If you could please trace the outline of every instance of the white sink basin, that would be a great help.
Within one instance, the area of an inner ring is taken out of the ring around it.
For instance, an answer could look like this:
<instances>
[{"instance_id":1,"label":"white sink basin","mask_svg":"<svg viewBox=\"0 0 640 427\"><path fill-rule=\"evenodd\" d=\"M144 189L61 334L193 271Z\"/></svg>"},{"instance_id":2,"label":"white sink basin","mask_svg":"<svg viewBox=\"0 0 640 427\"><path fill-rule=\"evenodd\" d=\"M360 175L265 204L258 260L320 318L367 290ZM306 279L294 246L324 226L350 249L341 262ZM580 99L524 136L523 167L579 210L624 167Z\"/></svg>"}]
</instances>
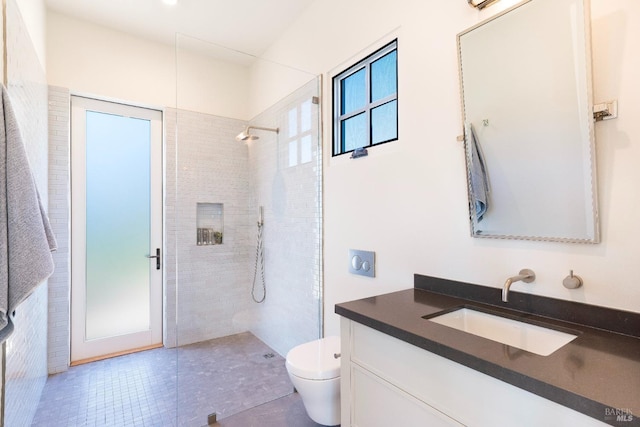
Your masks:
<instances>
[{"instance_id":1,"label":"white sink basin","mask_svg":"<svg viewBox=\"0 0 640 427\"><path fill-rule=\"evenodd\" d=\"M549 355L577 337L576 335L542 327L466 308L463 308L427 319L430 321L518 348L544 356Z\"/></svg>"}]
</instances>

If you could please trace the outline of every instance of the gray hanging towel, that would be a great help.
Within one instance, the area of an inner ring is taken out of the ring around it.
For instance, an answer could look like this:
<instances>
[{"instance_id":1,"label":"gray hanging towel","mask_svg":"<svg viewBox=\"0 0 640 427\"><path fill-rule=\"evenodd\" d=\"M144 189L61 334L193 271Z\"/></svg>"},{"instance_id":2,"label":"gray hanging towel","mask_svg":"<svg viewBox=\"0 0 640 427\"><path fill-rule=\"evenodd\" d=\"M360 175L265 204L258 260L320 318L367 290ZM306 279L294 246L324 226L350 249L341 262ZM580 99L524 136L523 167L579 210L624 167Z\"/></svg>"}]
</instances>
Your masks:
<instances>
[{"instance_id":1,"label":"gray hanging towel","mask_svg":"<svg viewBox=\"0 0 640 427\"><path fill-rule=\"evenodd\" d=\"M475 207L476 220L480 223L489 206L489 179L483 154L473 124L470 124L469 146L470 152L470 163L469 167L472 197Z\"/></svg>"},{"instance_id":2,"label":"gray hanging towel","mask_svg":"<svg viewBox=\"0 0 640 427\"><path fill-rule=\"evenodd\" d=\"M0 106L0 341L7 338L13 328L9 316L37 287L53 273L54 267L51 251L56 249L56 242L45 211L42 205L28 161L17 121L5 87L3 85Z\"/></svg>"}]
</instances>

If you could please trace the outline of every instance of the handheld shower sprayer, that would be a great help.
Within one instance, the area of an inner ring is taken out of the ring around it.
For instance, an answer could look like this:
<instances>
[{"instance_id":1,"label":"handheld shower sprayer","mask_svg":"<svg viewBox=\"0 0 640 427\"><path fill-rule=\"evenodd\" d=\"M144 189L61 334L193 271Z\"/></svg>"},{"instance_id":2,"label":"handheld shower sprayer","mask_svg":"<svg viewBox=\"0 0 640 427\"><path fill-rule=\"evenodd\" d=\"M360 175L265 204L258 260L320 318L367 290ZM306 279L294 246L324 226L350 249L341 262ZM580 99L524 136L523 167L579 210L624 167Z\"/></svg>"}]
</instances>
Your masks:
<instances>
[{"instance_id":1,"label":"handheld shower sprayer","mask_svg":"<svg viewBox=\"0 0 640 427\"><path fill-rule=\"evenodd\" d=\"M252 285L251 294L253 301L257 303L261 303L265 301L266 295L265 268L264 252L263 249L263 237L262 237L264 221L264 213L263 206L259 206L259 214L257 224L257 233L256 252L254 274ZM260 299L256 295L256 281L258 274L258 269L260 269L261 282L262 288L262 295Z\"/></svg>"}]
</instances>

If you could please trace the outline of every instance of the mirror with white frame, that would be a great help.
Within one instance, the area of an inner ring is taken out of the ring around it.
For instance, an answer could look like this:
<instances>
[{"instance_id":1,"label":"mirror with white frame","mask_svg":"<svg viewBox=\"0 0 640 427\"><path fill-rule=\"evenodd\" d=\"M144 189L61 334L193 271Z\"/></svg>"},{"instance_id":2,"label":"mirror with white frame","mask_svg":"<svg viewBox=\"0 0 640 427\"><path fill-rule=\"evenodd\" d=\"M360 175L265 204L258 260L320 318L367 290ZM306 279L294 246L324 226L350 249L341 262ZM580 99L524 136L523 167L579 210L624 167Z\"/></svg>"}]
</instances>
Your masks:
<instances>
[{"instance_id":1,"label":"mirror with white frame","mask_svg":"<svg viewBox=\"0 0 640 427\"><path fill-rule=\"evenodd\" d=\"M591 243L597 243L599 239L592 88L589 7L588 0L529 0L522 2L500 14L459 34L458 42L471 228L472 237L484 237Z\"/></svg>"}]
</instances>

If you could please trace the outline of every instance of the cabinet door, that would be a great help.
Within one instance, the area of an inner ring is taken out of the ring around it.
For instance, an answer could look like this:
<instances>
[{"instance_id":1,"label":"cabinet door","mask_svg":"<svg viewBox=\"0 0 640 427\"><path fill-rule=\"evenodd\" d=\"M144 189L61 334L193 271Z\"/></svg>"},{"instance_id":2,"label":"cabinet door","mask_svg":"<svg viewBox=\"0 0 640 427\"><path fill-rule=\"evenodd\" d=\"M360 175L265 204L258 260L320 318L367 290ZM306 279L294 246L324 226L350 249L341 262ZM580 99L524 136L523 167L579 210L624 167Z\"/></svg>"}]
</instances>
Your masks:
<instances>
[{"instance_id":1,"label":"cabinet door","mask_svg":"<svg viewBox=\"0 0 640 427\"><path fill-rule=\"evenodd\" d=\"M392 426L415 427L440 427L463 426L461 424L430 406L356 365L352 365L353 394L351 403L353 427L387 427Z\"/></svg>"}]
</instances>

